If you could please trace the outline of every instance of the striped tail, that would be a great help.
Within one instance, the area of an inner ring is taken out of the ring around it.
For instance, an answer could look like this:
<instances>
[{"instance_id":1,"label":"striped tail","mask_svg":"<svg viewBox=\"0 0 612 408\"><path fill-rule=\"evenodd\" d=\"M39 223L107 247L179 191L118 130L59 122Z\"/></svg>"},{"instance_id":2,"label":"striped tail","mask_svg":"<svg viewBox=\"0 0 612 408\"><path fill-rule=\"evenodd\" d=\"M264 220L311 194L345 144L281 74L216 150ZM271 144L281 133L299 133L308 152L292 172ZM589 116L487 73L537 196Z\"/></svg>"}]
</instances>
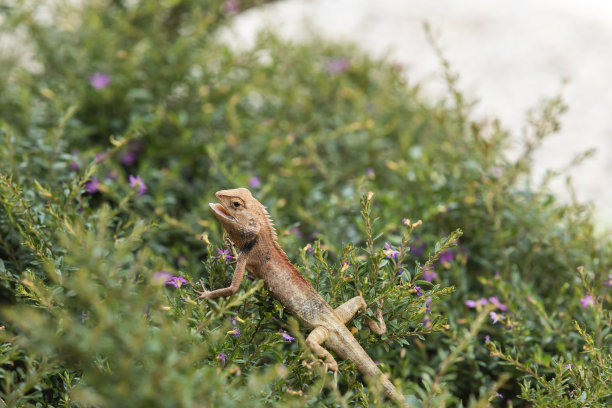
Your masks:
<instances>
[{"instance_id":1,"label":"striped tail","mask_svg":"<svg viewBox=\"0 0 612 408\"><path fill-rule=\"evenodd\" d=\"M408 407L403 395L398 391L386 375L383 374L374 362L365 351L346 327L343 325L337 333L331 332L329 337L324 344L336 353L343 359L352 361L363 376L372 379L377 379L380 375L380 378L385 396L402 407Z\"/></svg>"}]
</instances>

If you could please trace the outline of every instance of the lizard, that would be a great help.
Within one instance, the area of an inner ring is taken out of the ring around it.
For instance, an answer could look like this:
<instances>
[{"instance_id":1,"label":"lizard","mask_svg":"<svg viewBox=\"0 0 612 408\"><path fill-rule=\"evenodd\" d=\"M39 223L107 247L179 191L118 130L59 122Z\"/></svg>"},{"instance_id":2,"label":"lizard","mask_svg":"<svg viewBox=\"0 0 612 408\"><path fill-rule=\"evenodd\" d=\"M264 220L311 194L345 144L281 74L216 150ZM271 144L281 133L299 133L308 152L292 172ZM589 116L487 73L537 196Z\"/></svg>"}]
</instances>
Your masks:
<instances>
[{"instance_id":1,"label":"lizard","mask_svg":"<svg viewBox=\"0 0 612 408\"><path fill-rule=\"evenodd\" d=\"M214 193L220 203L209 203L210 208L240 252L237 258L232 281L229 287L208 291L201 280L202 291L196 290L199 295L198 299L211 299L230 296L237 292L241 284L246 269L258 279L263 279L268 291L287 309L302 322L312 330L305 340L306 344L318 358L323 360L326 367L336 375L338 371L338 364L329 351L322 346L323 343L343 359L352 361L363 376L374 380L380 377L384 393L387 397L401 406L405 406L404 398L388 378L384 375L347 328L346 324L360 310L366 310L367 304L361 295L352 298L335 309L330 306L296 268L278 244L275 228L267 210L246 188L227 189ZM365 322L372 331L380 335L387 331L382 312L379 308L375 315L378 322L366 317Z\"/></svg>"}]
</instances>

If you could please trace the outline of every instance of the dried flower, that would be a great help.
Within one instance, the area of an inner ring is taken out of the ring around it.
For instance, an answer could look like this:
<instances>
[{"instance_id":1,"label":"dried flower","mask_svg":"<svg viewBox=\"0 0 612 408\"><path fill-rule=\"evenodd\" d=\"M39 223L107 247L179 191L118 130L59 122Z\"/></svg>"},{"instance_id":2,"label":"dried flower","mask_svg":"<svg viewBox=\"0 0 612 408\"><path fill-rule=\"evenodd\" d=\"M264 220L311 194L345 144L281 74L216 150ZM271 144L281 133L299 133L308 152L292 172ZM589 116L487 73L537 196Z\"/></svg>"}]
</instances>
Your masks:
<instances>
[{"instance_id":1,"label":"dried flower","mask_svg":"<svg viewBox=\"0 0 612 408\"><path fill-rule=\"evenodd\" d=\"M97 90L103 89L107 87L109 85L110 81L110 76L100 72L96 72L90 76L89 80L92 87Z\"/></svg>"}]
</instances>

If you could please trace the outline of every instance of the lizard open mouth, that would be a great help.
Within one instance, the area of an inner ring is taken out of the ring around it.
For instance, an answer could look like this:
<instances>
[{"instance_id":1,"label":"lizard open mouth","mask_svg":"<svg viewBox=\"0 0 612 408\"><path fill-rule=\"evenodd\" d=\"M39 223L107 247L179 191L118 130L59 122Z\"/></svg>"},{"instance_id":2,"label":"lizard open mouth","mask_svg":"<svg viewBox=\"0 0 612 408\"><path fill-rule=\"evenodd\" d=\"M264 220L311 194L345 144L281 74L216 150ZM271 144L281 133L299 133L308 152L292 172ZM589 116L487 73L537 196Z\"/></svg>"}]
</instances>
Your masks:
<instances>
[{"instance_id":1,"label":"lizard open mouth","mask_svg":"<svg viewBox=\"0 0 612 408\"><path fill-rule=\"evenodd\" d=\"M236 219L228 213L228 212L224 207L224 206L218 203L209 203L209 205L211 209L215 214L220 216L231 221L236 221Z\"/></svg>"}]
</instances>

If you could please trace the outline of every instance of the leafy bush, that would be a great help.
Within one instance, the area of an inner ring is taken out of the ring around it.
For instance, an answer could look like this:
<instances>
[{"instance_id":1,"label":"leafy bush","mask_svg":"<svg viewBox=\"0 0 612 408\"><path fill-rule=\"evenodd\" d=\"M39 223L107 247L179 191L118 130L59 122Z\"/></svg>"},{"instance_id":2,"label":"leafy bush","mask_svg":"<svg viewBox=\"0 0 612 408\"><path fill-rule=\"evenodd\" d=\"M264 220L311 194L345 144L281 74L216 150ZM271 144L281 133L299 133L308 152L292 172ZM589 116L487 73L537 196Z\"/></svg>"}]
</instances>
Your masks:
<instances>
[{"instance_id":1,"label":"leafy bush","mask_svg":"<svg viewBox=\"0 0 612 408\"><path fill-rule=\"evenodd\" d=\"M247 185L270 210L279 228L280 246L333 307L361 291L372 309L382 300L389 333L381 338L361 328L361 315L350 324L363 346L417 406L609 406L612 402L610 298L612 244L594 235L588 207L560 203L542 186L533 187L530 176L531 154L542 139L555 131L565 105L556 97L532 114L523 156L513 162L503 156L509 137L497 124L476 123L447 66L450 99L431 104L406 84L396 66L366 58L346 45L287 44L271 35L262 35L253 51L234 52L216 40L215 30L236 11L237 2L175 0L168 1L93 1L79 9L54 9L48 22L37 19L37 2L17 1L3 9L3 30L20 36L34 57L27 69L7 52L0 62L0 271L2 343L0 397L7 406L224 406L229 404L294 406L385 405L375 384L365 384L350 363L343 362L337 382L317 365L302 343L306 333L258 283L247 277L239 293L231 298L201 303L194 302L196 283L202 278L210 289L226 286L232 273L232 249L206 206L216 190Z\"/></svg>"}]
</instances>

